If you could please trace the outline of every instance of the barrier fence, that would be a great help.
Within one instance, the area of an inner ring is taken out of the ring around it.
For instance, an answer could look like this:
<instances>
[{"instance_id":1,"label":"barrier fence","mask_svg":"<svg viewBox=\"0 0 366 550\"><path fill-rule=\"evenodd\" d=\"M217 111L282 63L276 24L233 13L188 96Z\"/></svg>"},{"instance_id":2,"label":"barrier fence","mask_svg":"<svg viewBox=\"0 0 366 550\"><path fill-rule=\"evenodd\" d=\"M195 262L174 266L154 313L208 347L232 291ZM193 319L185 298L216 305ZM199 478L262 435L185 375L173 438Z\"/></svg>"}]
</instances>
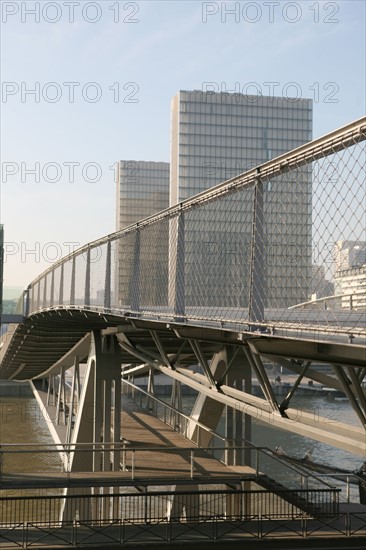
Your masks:
<instances>
[{"instance_id":1,"label":"barrier fence","mask_svg":"<svg viewBox=\"0 0 366 550\"><path fill-rule=\"evenodd\" d=\"M153 542L193 541L202 540L231 540L241 538L282 538L349 537L366 535L366 512L356 512L334 513L334 507L328 506L315 518L287 501L288 493L276 495L260 490L217 490L165 491L84 495L76 494L59 498L51 497L34 498L14 497L0 498L0 548L22 547L26 548L39 545L65 547L73 545L80 546L94 544L106 546L110 544L132 542L142 545ZM76 515L75 519L61 521L57 518L61 505L66 502ZM105 517L106 509L110 514Z\"/></svg>"}]
</instances>

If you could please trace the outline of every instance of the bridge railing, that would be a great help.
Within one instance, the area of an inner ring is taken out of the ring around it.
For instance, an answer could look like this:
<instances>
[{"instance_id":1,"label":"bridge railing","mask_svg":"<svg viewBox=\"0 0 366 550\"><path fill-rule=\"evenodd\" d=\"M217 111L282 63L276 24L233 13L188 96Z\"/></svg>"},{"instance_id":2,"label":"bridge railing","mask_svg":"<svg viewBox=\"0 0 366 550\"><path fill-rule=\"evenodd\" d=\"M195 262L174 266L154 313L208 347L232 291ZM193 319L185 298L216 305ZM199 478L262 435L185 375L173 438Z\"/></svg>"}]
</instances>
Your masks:
<instances>
[{"instance_id":1,"label":"bridge railing","mask_svg":"<svg viewBox=\"0 0 366 550\"><path fill-rule=\"evenodd\" d=\"M85 494L80 490L72 495L58 496L14 496L0 497L0 533L4 533L3 541L12 542L17 539L16 532L10 533L12 529L21 529L24 523L30 529L34 529L33 535L41 535L42 541L47 547L68 542L62 536L48 539L48 535L58 528L65 527L79 526L81 531L94 528L101 534L105 527L122 526L126 528L138 525L150 526L154 525L181 524L194 529L194 524L216 522L248 521L254 523L253 528L258 528L257 522L261 519L272 529L276 527L285 527L286 537L291 527L285 521L304 520L312 520L312 514L301 509L296 503L291 501L294 494L290 491L283 491L276 494L259 489L252 490L207 488L187 490L156 490L146 487L145 491L132 490L111 492L107 491L91 494ZM309 497L316 507L316 518L328 522L339 514L336 491L307 491L303 490L304 500ZM76 517L67 522L58 520L63 502L67 504ZM33 538L30 545L41 541ZM299 524L292 526L296 532L299 528ZM98 543L107 543L101 538ZM118 528L114 534L118 536Z\"/></svg>"},{"instance_id":2,"label":"bridge railing","mask_svg":"<svg viewBox=\"0 0 366 550\"><path fill-rule=\"evenodd\" d=\"M129 485L131 481L153 479L155 484L161 485L179 480L207 483L209 477L214 484L244 477L258 480L259 486L263 480L265 488L275 488L271 485L276 479L276 488L280 490L334 490L335 486L308 472L303 471L273 454L270 449L251 445L235 445L234 441L226 445L206 448L189 445L187 440L187 447L136 447L125 441L120 443L108 444L31 445L9 444L3 445L1 452L0 489L44 488L61 488L65 486L89 486L97 479L96 472L72 470L73 459L77 457L82 461L92 455L95 464L108 465L107 469L100 473L99 486L104 478L105 484L113 486ZM228 468L219 467L213 472L205 470L202 465L212 454L219 462L227 464ZM119 473L111 473L109 469L111 452L119 452ZM228 463L228 452L236 458ZM244 458L239 461L239 456Z\"/></svg>"},{"instance_id":3,"label":"bridge railing","mask_svg":"<svg viewBox=\"0 0 366 550\"><path fill-rule=\"evenodd\" d=\"M316 298L312 300L291 307L288 309L303 309L326 310L340 310L348 309L351 311L360 311L366 309L366 290L361 289L354 292Z\"/></svg>"},{"instance_id":4,"label":"bridge railing","mask_svg":"<svg viewBox=\"0 0 366 550\"><path fill-rule=\"evenodd\" d=\"M132 398L140 409L144 409L177 432L199 447L201 447L204 440L209 439L209 449L220 448L225 448L228 443L227 439L186 413L178 409L132 381L122 377L122 393L132 397ZM193 437L189 437L190 428L193 424L195 427Z\"/></svg>"},{"instance_id":5,"label":"bridge railing","mask_svg":"<svg viewBox=\"0 0 366 550\"><path fill-rule=\"evenodd\" d=\"M56 263L29 285L27 314L58 307L72 307L139 317L226 327L244 331L262 330L306 334L322 331L324 335L365 336L365 298L366 260L366 212L365 159L366 117L278 157L123 230L88 244ZM298 304L325 297L346 294L352 298L327 301L328 309L296 308Z\"/></svg>"}]
</instances>

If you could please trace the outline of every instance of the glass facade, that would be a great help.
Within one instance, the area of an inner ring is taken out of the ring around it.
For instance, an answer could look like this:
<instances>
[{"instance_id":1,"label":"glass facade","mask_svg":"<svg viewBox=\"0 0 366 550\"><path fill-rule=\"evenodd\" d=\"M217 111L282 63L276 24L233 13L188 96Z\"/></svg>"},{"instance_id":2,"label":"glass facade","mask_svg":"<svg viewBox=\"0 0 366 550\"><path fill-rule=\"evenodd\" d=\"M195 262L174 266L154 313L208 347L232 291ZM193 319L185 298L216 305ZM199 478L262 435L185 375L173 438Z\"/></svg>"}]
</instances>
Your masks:
<instances>
[{"instance_id":1,"label":"glass facade","mask_svg":"<svg viewBox=\"0 0 366 550\"><path fill-rule=\"evenodd\" d=\"M180 91L172 100L171 169L170 184L170 205L173 205L312 140L312 101L307 99L293 100L281 98L250 96L235 94L194 91ZM261 284L263 301L267 308L276 308L280 305L300 303L308 298L311 285L311 226L312 182L311 167L307 166L276 178L264 185L262 211L263 267ZM198 305L194 290L196 279L210 278L206 296L200 297L203 302L209 304L213 296L221 296L222 306L248 307L247 293L242 290L248 286L251 275L248 270L252 252L251 248L254 214L254 199L248 189L248 201L241 204L239 210L235 200L226 206L232 210L232 223L228 226L220 223L220 214L212 211L205 226L197 222L195 230L186 235L186 258L185 295L187 307ZM203 255L196 253L199 242Z\"/></svg>"},{"instance_id":2,"label":"glass facade","mask_svg":"<svg viewBox=\"0 0 366 550\"><path fill-rule=\"evenodd\" d=\"M163 162L156 162L125 160L117 163L117 218L116 223L118 231L160 211L166 209L169 205L169 163ZM117 307L126 306L133 308L133 290L128 286L129 273L132 268L133 259L138 247L140 259L145 259L144 264L139 265L139 274L135 275L142 279L143 270L147 271L152 280L168 275L160 271L168 269L162 267L163 263L160 261L162 241L166 242L166 250L168 246L167 241L168 235L154 235L152 239L145 239L141 236L137 244L133 238L122 239L116 253L116 270L114 279L116 288L112 301ZM153 285L141 285L139 281L135 281L141 294L140 298L143 303L154 305L161 301L152 290Z\"/></svg>"},{"instance_id":3,"label":"glass facade","mask_svg":"<svg viewBox=\"0 0 366 550\"><path fill-rule=\"evenodd\" d=\"M117 163L117 210L116 231L122 229L162 210L169 206L169 163L163 162L149 162L128 160Z\"/></svg>"},{"instance_id":4,"label":"glass facade","mask_svg":"<svg viewBox=\"0 0 366 550\"><path fill-rule=\"evenodd\" d=\"M293 100L279 97L247 96L240 94L218 93L195 91L180 91L172 100L171 170L170 191L170 204L172 205L239 174L295 148L312 139L312 100L308 99Z\"/></svg>"}]
</instances>

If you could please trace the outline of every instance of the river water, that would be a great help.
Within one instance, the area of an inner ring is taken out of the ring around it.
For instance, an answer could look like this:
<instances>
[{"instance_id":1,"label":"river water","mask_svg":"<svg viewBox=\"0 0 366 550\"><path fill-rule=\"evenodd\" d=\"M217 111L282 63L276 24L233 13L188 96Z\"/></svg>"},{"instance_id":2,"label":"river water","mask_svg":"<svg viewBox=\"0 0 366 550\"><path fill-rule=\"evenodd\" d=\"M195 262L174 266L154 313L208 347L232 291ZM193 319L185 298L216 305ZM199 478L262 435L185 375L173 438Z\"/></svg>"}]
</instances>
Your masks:
<instances>
[{"instance_id":1,"label":"river water","mask_svg":"<svg viewBox=\"0 0 366 550\"><path fill-rule=\"evenodd\" d=\"M312 439L301 436L293 432L282 430L256 419L252 418L252 443L261 447L267 447L273 450L279 445L286 454L298 458L302 458L310 451L314 462L349 470L358 470L364 459L361 457ZM326 396L310 396L294 397L291 402L291 408L298 410L300 415L302 411L313 414L319 422L319 428L331 423L333 424L338 422L347 423L353 426L361 426L355 413L347 400L337 399L330 401ZM194 397L187 397L184 401L188 412L194 401ZM222 436L225 432L225 419L223 418L220 423L217 430Z\"/></svg>"},{"instance_id":2,"label":"river water","mask_svg":"<svg viewBox=\"0 0 366 550\"><path fill-rule=\"evenodd\" d=\"M344 451L318 441L300 436L295 433L274 428L266 424L253 422L252 436L253 443L259 446L268 446L274 449L278 444L288 454L297 458L303 458L307 452L311 451L313 461L319 463L350 470L357 470L361 465L363 461L362 457ZM319 427L326 428L327 424L333 424L338 422L347 423L353 426L361 426L352 408L347 400L338 400L330 401L325 397L320 397L298 397L291 402L291 406L299 411L310 412L319 422Z\"/></svg>"}]
</instances>

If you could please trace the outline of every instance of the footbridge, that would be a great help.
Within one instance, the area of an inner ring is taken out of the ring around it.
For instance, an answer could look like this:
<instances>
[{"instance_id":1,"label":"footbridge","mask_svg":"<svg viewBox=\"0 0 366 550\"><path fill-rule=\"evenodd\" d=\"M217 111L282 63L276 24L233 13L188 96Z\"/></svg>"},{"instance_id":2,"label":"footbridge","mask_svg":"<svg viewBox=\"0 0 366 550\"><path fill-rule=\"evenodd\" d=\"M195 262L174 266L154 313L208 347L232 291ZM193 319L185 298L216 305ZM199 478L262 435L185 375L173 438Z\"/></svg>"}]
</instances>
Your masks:
<instances>
[{"instance_id":1,"label":"footbridge","mask_svg":"<svg viewBox=\"0 0 366 550\"><path fill-rule=\"evenodd\" d=\"M78 364L88 364L86 379L93 376L94 398L99 390L106 410L110 404L109 386L119 391L121 380L148 376L151 389L154 375L162 373L173 379L176 386L184 384L199 392L194 416L199 421L210 403L217 404L208 427L214 430L224 406L229 406L238 417L260 417L262 421L366 456L365 343L366 339L365 162L366 119L362 118L344 127L244 173L140 222L88 244L54 264L31 283L24 294L18 323L9 325L0 350L0 375L3 379L22 380L47 379L49 389L59 383L61 399L68 368L73 370L73 386L77 386ZM304 376L333 390L342 391L355 411L359 425L334 424L292 408L291 401ZM274 393L266 368L269 363L279 365L298 376L285 398L279 399ZM93 443L100 441L99 429L108 429L108 422L101 422L93 435ZM253 376L261 387L261 396L253 396L251 388ZM73 413L69 405L70 440Z\"/></svg>"}]
</instances>

